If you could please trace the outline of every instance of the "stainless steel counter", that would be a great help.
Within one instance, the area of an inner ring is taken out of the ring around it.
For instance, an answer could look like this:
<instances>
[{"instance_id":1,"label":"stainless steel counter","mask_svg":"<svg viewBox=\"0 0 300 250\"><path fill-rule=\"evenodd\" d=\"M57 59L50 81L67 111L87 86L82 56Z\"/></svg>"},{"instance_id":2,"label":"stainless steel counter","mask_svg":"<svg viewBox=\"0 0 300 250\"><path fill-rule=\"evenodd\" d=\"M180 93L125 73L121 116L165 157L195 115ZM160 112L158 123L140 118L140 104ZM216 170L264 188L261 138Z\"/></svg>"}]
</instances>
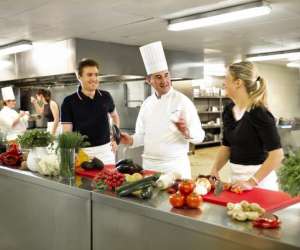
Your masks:
<instances>
[{"instance_id":1,"label":"stainless steel counter","mask_svg":"<svg viewBox=\"0 0 300 250\"><path fill-rule=\"evenodd\" d=\"M91 191L90 181L84 178L79 178L74 186L67 186L57 181L39 177L31 173L0 167L0 197L1 201L0 212L0 249L90 249L90 244L94 250L103 249L129 249L134 250L139 249L187 249L191 250L207 247L211 249L300 249L300 205L295 205L277 212L283 223L280 229L270 230L254 229L250 223L240 223L232 220L227 216L225 207L204 203L201 210L188 210L172 209L168 202L168 195L163 192L156 193L150 201L141 201L137 199L119 198L110 193L103 194Z\"/></svg>"},{"instance_id":2,"label":"stainless steel counter","mask_svg":"<svg viewBox=\"0 0 300 250\"><path fill-rule=\"evenodd\" d=\"M68 186L62 184L57 181L43 178L29 172L15 170L3 167L0 168L0 250L83 250L90 249L91 243L91 192L87 190Z\"/></svg>"},{"instance_id":3,"label":"stainless steel counter","mask_svg":"<svg viewBox=\"0 0 300 250\"><path fill-rule=\"evenodd\" d=\"M266 230L253 228L251 223L246 223L233 221L227 215L224 207L208 203L204 203L201 210L190 210L172 209L168 201L168 195L164 192L159 193L151 200L147 202L134 199L121 199L110 195L97 193L93 192L92 196L93 202L93 249L98 250L105 246L111 249L125 249L121 247L125 245L129 249L135 250L142 249L199 249L203 247L210 249L300 249L300 205L295 205L278 212L278 214L283 223L281 229Z\"/></svg>"}]
</instances>

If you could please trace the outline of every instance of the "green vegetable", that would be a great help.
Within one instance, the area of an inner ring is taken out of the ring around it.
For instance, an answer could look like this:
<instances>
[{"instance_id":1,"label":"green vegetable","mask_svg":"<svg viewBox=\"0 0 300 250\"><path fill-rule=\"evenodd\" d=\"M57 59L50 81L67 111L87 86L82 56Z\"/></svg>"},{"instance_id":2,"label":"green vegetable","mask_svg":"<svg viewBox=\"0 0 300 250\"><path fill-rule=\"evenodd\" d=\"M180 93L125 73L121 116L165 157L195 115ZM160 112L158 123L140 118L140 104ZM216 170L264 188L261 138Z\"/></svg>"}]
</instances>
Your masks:
<instances>
[{"instance_id":1,"label":"green vegetable","mask_svg":"<svg viewBox=\"0 0 300 250\"><path fill-rule=\"evenodd\" d=\"M53 138L54 139L49 132L44 131L36 129L32 129L34 130L27 130L23 135L19 135L17 139L18 143L20 144L22 148L44 147L46 147L53 142Z\"/></svg>"},{"instance_id":2,"label":"green vegetable","mask_svg":"<svg viewBox=\"0 0 300 250\"><path fill-rule=\"evenodd\" d=\"M150 199L152 197L153 193L153 186L149 186L149 187L143 189L141 193L141 198L144 199Z\"/></svg>"},{"instance_id":3,"label":"green vegetable","mask_svg":"<svg viewBox=\"0 0 300 250\"><path fill-rule=\"evenodd\" d=\"M148 182L140 183L132 183L133 185L129 187L128 188L118 192L117 190L117 194L121 197L129 196L130 195L135 192L146 189L147 188L154 185L154 182L152 181L146 181Z\"/></svg>"},{"instance_id":4,"label":"green vegetable","mask_svg":"<svg viewBox=\"0 0 300 250\"><path fill-rule=\"evenodd\" d=\"M140 190L153 185L155 181L157 181L160 175L161 174L154 174L154 175L147 177L146 177L141 180L131 183L125 184L118 188L117 190L117 194L120 196L127 196L131 194L132 192Z\"/></svg>"},{"instance_id":5,"label":"green vegetable","mask_svg":"<svg viewBox=\"0 0 300 250\"><path fill-rule=\"evenodd\" d=\"M296 152L289 152L285 158L281 167L278 171L278 176L280 187L283 191L288 192L291 196L295 196L300 195L300 150Z\"/></svg>"},{"instance_id":6,"label":"green vegetable","mask_svg":"<svg viewBox=\"0 0 300 250\"><path fill-rule=\"evenodd\" d=\"M57 149L60 148L69 148L67 149L75 148L77 152L79 148L89 146L89 144L86 140L87 138L88 137L77 132L67 132L60 134L57 139L58 143Z\"/></svg>"}]
</instances>

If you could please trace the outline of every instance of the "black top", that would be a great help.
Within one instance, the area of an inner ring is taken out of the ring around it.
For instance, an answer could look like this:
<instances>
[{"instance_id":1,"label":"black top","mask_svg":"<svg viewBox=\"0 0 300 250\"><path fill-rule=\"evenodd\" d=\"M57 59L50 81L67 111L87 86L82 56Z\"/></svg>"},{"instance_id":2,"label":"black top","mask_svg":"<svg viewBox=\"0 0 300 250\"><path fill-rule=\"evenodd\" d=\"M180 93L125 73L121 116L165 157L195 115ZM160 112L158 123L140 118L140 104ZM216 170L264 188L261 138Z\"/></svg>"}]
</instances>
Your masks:
<instances>
[{"instance_id":1,"label":"black top","mask_svg":"<svg viewBox=\"0 0 300 250\"><path fill-rule=\"evenodd\" d=\"M44 108L43 115L46 120L46 122L53 122L54 120L54 118L52 112L50 108L50 104L48 103L49 104L44 104Z\"/></svg>"},{"instance_id":2,"label":"black top","mask_svg":"<svg viewBox=\"0 0 300 250\"><path fill-rule=\"evenodd\" d=\"M65 98L62 104L61 111L61 123L72 123L73 127L73 131L76 131L84 135L88 136L88 140L91 145L89 146L97 146L107 144L110 140L110 130L109 126L108 113L112 113L114 111L115 107L113 100L111 96L108 92L104 91L97 90L93 99L84 95L81 91L80 87L77 92Z\"/></svg>"},{"instance_id":3,"label":"black top","mask_svg":"<svg viewBox=\"0 0 300 250\"><path fill-rule=\"evenodd\" d=\"M243 165L258 165L263 163L267 157L267 152L273 150L281 148L280 138L277 131L274 117L266 108L260 107L253 108L249 112L245 112L243 116L240 120L236 121L233 115L233 111L234 103L230 103L225 108L223 114L223 124L224 128L223 137L223 145L230 147L230 162Z\"/></svg>"}]
</instances>

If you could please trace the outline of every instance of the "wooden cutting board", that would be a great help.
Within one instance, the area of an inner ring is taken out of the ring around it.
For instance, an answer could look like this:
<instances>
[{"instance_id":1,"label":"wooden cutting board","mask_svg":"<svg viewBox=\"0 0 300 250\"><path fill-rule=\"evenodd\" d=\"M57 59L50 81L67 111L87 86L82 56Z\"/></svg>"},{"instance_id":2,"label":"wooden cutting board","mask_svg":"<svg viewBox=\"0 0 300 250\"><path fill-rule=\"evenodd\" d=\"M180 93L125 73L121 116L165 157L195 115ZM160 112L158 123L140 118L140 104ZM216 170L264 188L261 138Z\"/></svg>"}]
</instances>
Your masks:
<instances>
[{"instance_id":1,"label":"wooden cutting board","mask_svg":"<svg viewBox=\"0 0 300 250\"><path fill-rule=\"evenodd\" d=\"M298 196L293 198L286 193L277 191L268 190L260 188L255 188L252 190L243 192L242 194L237 194L233 192L229 191L224 191L218 196L216 196L211 192L203 197L204 201L210 202L219 205L226 206L228 202L237 203L243 200L253 203L253 202L257 203L267 211L272 212L284 208L296 203L300 202L300 196Z\"/></svg>"}]
</instances>

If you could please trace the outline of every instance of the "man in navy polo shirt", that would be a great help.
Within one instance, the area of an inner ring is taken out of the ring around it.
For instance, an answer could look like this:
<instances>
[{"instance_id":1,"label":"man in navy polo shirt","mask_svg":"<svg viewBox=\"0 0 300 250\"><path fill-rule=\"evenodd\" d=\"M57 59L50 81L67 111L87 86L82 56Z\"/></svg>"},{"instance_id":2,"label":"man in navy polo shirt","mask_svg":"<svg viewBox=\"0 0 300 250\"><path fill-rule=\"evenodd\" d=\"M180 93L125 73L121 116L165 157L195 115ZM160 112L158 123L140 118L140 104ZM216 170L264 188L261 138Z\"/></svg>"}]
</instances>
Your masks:
<instances>
[{"instance_id":1,"label":"man in navy polo shirt","mask_svg":"<svg viewBox=\"0 0 300 250\"><path fill-rule=\"evenodd\" d=\"M89 59L85 59L78 64L78 78L81 84L76 92L66 97L65 98L62 104L61 111L61 124L62 122L64 132L71 131L76 131L87 136L90 146L84 149L88 155L101 159L106 164L111 164L115 163L116 142L110 142L110 129L109 116L113 123L119 127L119 116L115 108L114 102L109 92L100 90L98 89L99 85L98 77L99 73L99 66L96 61Z\"/></svg>"}]
</instances>

